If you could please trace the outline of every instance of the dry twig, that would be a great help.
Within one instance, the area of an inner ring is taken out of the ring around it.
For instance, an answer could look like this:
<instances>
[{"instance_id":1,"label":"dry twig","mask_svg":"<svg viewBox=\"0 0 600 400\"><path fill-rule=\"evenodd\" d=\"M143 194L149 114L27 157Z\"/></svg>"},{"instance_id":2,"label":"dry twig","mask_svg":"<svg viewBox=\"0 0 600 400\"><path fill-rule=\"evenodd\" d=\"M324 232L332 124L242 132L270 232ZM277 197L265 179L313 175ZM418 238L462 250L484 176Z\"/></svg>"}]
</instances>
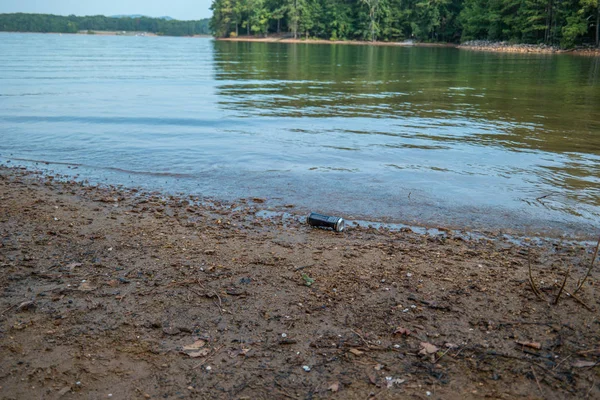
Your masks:
<instances>
[{"instance_id":1,"label":"dry twig","mask_svg":"<svg viewBox=\"0 0 600 400\"><path fill-rule=\"evenodd\" d=\"M592 312L594 312L594 310L586 304L579 298L573 294L569 293L570 292L565 292L567 295L571 297L577 302L589 311Z\"/></svg>"},{"instance_id":2,"label":"dry twig","mask_svg":"<svg viewBox=\"0 0 600 400\"><path fill-rule=\"evenodd\" d=\"M583 279L576 289L574 290L573 295L577 293L583 286L585 282L589 276L593 268L594 264L595 261L598 254L598 251L600 247L600 237L599 237L597 245L595 249L593 257L592 257L590 265Z\"/></svg>"},{"instance_id":3,"label":"dry twig","mask_svg":"<svg viewBox=\"0 0 600 400\"><path fill-rule=\"evenodd\" d=\"M358 336L365 344L367 347L368 348L372 347L371 346L364 338L361 334L353 330L350 331L352 332Z\"/></svg>"},{"instance_id":4,"label":"dry twig","mask_svg":"<svg viewBox=\"0 0 600 400\"><path fill-rule=\"evenodd\" d=\"M536 381L538 388L543 399L544 395L544 394L539 381L535 372L533 365L531 365L531 369L534 377Z\"/></svg>"},{"instance_id":5,"label":"dry twig","mask_svg":"<svg viewBox=\"0 0 600 400\"><path fill-rule=\"evenodd\" d=\"M535 294L540 300L545 301L541 293L535 284L535 283L532 276L531 261L531 256L529 252L528 254L528 260L529 274L529 278L530 284L532 289Z\"/></svg>"},{"instance_id":6,"label":"dry twig","mask_svg":"<svg viewBox=\"0 0 600 400\"><path fill-rule=\"evenodd\" d=\"M560 289L558 294L557 295L557 296L553 303L555 305L557 305L564 289L568 278L573 266L571 265L566 273Z\"/></svg>"}]
</instances>

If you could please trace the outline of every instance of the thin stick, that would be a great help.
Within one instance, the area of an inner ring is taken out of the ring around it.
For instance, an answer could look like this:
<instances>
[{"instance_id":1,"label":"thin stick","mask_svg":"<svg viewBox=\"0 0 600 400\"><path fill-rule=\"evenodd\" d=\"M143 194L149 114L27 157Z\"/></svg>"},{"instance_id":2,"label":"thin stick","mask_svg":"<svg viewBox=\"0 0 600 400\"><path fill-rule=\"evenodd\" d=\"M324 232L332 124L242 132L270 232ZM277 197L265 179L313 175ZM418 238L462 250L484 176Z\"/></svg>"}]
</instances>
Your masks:
<instances>
[{"instance_id":1,"label":"thin stick","mask_svg":"<svg viewBox=\"0 0 600 400\"><path fill-rule=\"evenodd\" d=\"M528 260L529 274L529 278L530 284L532 289L535 294L540 300L545 301L534 282L532 275L531 262L531 256L529 252L528 254Z\"/></svg>"},{"instance_id":2,"label":"thin stick","mask_svg":"<svg viewBox=\"0 0 600 400\"><path fill-rule=\"evenodd\" d=\"M12 309L18 305L19 304L14 304L16 305L13 305L3 311L2 312L1 314L0 312L0 316L4 315L4 314Z\"/></svg>"},{"instance_id":3,"label":"thin stick","mask_svg":"<svg viewBox=\"0 0 600 400\"><path fill-rule=\"evenodd\" d=\"M543 199L553 195L552 193L550 194L546 194L548 195L541 196L537 198L536 197L536 201L539 201Z\"/></svg>"},{"instance_id":4,"label":"thin stick","mask_svg":"<svg viewBox=\"0 0 600 400\"><path fill-rule=\"evenodd\" d=\"M571 265L566 273L560 289L558 294L557 295L557 296L553 303L555 305L557 305L564 289L568 278L573 266Z\"/></svg>"},{"instance_id":5,"label":"thin stick","mask_svg":"<svg viewBox=\"0 0 600 400\"><path fill-rule=\"evenodd\" d=\"M570 292L565 292L567 295L571 297L577 302L589 311L592 312L594 312L595 311L581 300L581 299L574 295L569 293Z\"/></svg>"},{"instance_id":6,"label":"thin stick","mask_svg":"<svg viewBox=\"0 0 600 400\"><path fill-rule=\"evenodd\" d=\"M451 349L452 348L448 348L440 357L435 360L434 359L434 364L438 363Z\"/></svg>"},{"instance_id":7,"label":"thin stick","mask_svg":"<svg viewBox=\"0 0 600 400\"><path fill-rule=\"evenodd\" d=\"M213 350L212 354L211 354L208 356L201 362L192 368L192 370L194 370L201 367L211 360L224 346L222 345Z\"/></svg>"},{"instance_id":8,"label":"thin stick","mask_svg":"<svg viewBox=\"0 0 600 400\"><path fill-rule=\"evenodd\" d=\"M593 268L600 246L600 237L599 237L597 245L589 267L583 279L576 289L574 290L573 294L576 294L583 286L586 280L589 276Z\"/></svg>"},{"instance_id":9,"label":"thin stick","mask_svg":"<svg viewBox=\"0 0 600 400\"><path fill-rule=\"evenodd\" d=\"M567 360L571 358L572 355L569 355L562 360L554 367L553 368L552 370L554 371L555 370L563 363Z\"/></svg>"},{"instance_id":10,"label":"thin stick","mask_svg":"<svg viewBox=\"0 0 600 400\"><path fill-rule=\"evenodd\" d=\"M350 331L352 332L358 336L365 344L368 347L366 348L370 348L371 347L369 343L365 340L363 336L357 332L353 330Z\"/></svg>"},{"instance_id":11,"label":"thin stick","mask_svg":"<svg viewBox=\"0 0 600 400\"><path fill-rule=\"evenodd\" d=\"M576 354L583 355L596 352L599 353L600 353L600 348L598 349L594 349L585 351L581 351Z\"/></svg>"},{"instance_id":12,"label":"thin stick","mask_svg":"<svg viewBox=\"0 0 600 400\"><path fill-rule=\"evenodd\" d=\"M539 390L542 397L543 399L544 395L544 394L539 381L535 372L533 365L531 367L532 372L537 384Z\"/></svg>"},{"instance_id":13,"label":"thin stick","mask_svg":"<svg viewBox=\"0 0 600 400\"><path fill-rule=\"evenodd\" d=\"M595 385L595 381L592 381L592 384L586 395L586 398L589 398L589 396Z\"/></svg>"}]
</instances>

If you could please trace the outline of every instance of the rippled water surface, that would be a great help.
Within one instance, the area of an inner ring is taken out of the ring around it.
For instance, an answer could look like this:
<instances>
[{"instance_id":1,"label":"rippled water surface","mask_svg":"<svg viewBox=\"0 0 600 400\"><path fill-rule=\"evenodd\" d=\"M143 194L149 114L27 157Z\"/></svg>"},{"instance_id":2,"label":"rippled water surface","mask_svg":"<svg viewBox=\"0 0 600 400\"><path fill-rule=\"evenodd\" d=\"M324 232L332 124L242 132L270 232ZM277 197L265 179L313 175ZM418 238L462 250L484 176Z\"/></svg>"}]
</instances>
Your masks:
<instances>
[{"instance_id":1,"label":"rippled water surface","mask_svg":"<svg viewBox=\"0 0 600 400\"><path fill-rule=\"evenodd\" d=\"M27 165L47 161L47 168L98 182L106 182L231 200L242 197L266 197L272 206L294 203L299 211L316 210L356 218L425 225L446 225L473 229L506 228L545 233L593 234L600 221L600 58L563 55L523 55L478 53L448 48L423 48L215 42L209 39L68 35L0 34L0 162Z\"/></svg>"}]
</instances>

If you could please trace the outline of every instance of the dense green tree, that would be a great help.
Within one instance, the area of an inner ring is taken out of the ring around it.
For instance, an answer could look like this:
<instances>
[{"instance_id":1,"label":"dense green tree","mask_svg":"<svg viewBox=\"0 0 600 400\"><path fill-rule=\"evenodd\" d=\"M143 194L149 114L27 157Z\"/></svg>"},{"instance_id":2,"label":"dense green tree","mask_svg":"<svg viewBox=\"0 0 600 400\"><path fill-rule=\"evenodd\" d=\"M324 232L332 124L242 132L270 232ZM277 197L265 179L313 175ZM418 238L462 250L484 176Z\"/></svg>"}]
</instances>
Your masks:
<instances>
[{"instance_id":1,"label":"dense green tree","mask_svg":"<svg viewBox=\"0 0 600 400\"><path fill-rule=\"evenodd\" d=\"M582 44L600 44L600 13L599 0L213 0L213 16L211 26L216 36L239 35L238 26L246 27L246 35L261 35L286 32L292 37L318 38L336 40L367 40L398 41L408 39L424 41L453 42L477 39L529 43L561 44L566 47ZM234 24L235 32L231 31Z\"/></svg>"},{"instance_id":2,"label":"dense green tree","mask_svg":"<svg viewBox=\"0 0 600 400\"><path fill-rule=\"evenodd\" d=\"M75 33L79 31L142 31L171 36L186 36L200 34L210 34L209 19L194 21L182 21L161 19L144 17L136 18L125 17L121 18L114 18L102 16L91 16L79 17L72 15L67 17L54 15L40 14L28 14L19 13L15 14L0 14L0 31L31 32Z\"/></svg>"}]
</instances>

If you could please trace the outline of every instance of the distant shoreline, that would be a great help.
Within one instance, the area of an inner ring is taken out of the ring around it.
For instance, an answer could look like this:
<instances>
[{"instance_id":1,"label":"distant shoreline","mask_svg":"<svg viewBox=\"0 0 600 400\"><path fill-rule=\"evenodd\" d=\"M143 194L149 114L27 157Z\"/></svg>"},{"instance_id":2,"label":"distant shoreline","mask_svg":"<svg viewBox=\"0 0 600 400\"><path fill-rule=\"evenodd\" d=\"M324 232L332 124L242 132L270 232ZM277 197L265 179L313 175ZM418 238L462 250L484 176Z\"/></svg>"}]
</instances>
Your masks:
<instances>
[{"instance_id":1,"label":"distant shoreline","mask_svg":"<svg viewBox=\"0 0 600 400\"><path fill-rule=\"evenodd\" d=\"M98 30L91 33L87 31L81 31L73 33L59 32L32 32L10 31L0 31L0 33L8 33L31 34L39 34L62 35L78 35L101 36L127 36L150 37L162 37L185 38L210 38L214 37L210 35L206 35L198 34L200 35L183 36L161 35L149 32L139 31L102 31Z\"/></svg>"},{"instance_id":2,"label":"distant shoreline","mask_svg":"<svg viewBox=\"0 0 600 400\"><path fill-rule=\"evenodd\" d=\"M445 43L431 43L405 42L387 42L377 41L373 42L369 41L336 41L321 39L299 39L276 37L268 37L264 38L254 37L239 37L237 38L214 38L218 41L243 42L283 43L284 44L329 44L352 45L392 46L395 47L443 47L456 48L457 44Z\"/></svg>"},{"instance_id":3,"label":"distant shoreline","mask_svg":"<svg viewBox=\"0 0 600 400\"><path fill-rule=\"evenodd\" d=\"M593 56L600 56L600 49L589 48L587 49L580 48L567 50L555 47L542 45L516 44L509 44L501 42L492 42L480 41L468 42L464 44L442 43L405 42L357 41L335 41L320 39L297 39L277 37L271 37L262 38L258 37L216 38L214 39L218 41L231 42L253 42L272 43L295 44L329 44L352 45L390 46L395 47L431 47L454 48L464 50L501 53L538 54L567 54Z\"/></svg>"}]
</instances>

